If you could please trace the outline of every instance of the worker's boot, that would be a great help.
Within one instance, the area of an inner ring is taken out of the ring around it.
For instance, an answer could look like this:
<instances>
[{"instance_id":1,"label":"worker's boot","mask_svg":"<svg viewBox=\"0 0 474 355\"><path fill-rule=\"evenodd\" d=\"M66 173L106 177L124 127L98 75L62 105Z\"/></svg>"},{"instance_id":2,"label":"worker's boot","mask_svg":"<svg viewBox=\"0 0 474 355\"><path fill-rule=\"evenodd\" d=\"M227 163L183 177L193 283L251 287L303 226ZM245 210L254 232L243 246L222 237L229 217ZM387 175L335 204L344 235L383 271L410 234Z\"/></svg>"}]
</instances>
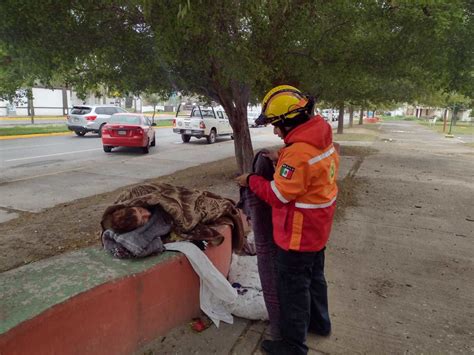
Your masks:
<instances>
[{"instance_id":1,"label":"worker's boot","mask_svg":"<svg viewBox=\"0 0 474 355\"><path fill-rule=\"evenodd\" d=\"M274 340L264 340L261 344L261 348L266 352L264 353L275 355L286 355L305 354L300 352L294 347L282 340L272 341Z\"/></svg>"}]
</instances>

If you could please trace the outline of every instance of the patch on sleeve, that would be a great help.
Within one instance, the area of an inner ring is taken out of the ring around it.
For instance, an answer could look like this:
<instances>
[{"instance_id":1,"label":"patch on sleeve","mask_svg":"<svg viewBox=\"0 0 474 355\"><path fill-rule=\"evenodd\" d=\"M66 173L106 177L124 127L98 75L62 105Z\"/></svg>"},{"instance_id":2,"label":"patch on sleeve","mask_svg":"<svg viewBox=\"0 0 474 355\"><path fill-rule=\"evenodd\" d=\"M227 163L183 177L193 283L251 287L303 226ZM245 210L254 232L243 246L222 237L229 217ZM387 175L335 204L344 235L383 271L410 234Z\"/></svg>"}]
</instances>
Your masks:
<instances>
[{"instance_id":1,"label":"patch on sleeve","mask_svg":"<svg viewBox=\"0 0 474 355\"><path fill-rule=\"evenodd\" d=\"M334 182L335 178L335 174L336 168L335 161L333 158L331 161L329 173L329 182L332 183Z\"/></svg>"},{"instance_id":2,"label":"patch on sleeve","mask_svg":"<svg viewBox=\"0 0 474 355\"><path fill-rule=\"evenodd\" d=\"M287 179L291 179L292 176L295 170L295 168L290 166L284 163L280 169L280 176Z\"/></svg>"}]
</instances>

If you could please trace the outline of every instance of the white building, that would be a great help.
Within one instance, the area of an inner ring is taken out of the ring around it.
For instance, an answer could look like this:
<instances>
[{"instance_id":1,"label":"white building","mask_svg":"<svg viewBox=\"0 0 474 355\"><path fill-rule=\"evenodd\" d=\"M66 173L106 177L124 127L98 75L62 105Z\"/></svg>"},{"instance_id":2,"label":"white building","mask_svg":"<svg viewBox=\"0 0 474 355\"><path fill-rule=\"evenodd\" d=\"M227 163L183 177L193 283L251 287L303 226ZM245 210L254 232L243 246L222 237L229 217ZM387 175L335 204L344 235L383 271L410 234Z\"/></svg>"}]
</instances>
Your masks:
<instances>
[{"instance_id":1,"label":"white building","mask_svg":"<svg viewBox=\"0 0 474 355\"><path fill-rule=\"evenodd\" d=\"M132 111L141 112L142 108L141 98L135 97L127 99L123 98L110 98L105 96L99 97L91 94L87 96L85 100L80 99L73 90L60 88L56 89L43 88L39 87L32 88L34 112L35 116L58 116L67 115L71 107L75 105L90 105L111 104L126 108ZM26 97L14 105L6 101L0 100L0 116L29 116L30 114Z\"/></svg>"}]
</instances>

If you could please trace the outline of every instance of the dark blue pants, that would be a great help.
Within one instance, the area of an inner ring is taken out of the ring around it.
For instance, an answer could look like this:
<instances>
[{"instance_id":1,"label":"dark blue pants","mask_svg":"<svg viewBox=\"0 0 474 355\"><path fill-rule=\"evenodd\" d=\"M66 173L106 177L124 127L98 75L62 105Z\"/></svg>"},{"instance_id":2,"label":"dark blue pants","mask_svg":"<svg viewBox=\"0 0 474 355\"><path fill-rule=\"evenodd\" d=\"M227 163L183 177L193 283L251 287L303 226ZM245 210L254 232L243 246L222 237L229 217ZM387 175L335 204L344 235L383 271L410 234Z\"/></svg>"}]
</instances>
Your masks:
<instances>
[{"instance_id":1,"label":"dark blue pants","mask_svg":"<svg viewBox=\"0 0 474 355\"><path fill-rule=\"evenodd\" d=\"M294 349L294 354L306 354L308 349L305 343L308 330L324 335L330 334L331 328L328 309L327 284L324 275L324 249L318 252L304 252L288 251L278 248L277 257L277 284L280 303L280 324L282 340Z\"/></svg>"}]
</instances>

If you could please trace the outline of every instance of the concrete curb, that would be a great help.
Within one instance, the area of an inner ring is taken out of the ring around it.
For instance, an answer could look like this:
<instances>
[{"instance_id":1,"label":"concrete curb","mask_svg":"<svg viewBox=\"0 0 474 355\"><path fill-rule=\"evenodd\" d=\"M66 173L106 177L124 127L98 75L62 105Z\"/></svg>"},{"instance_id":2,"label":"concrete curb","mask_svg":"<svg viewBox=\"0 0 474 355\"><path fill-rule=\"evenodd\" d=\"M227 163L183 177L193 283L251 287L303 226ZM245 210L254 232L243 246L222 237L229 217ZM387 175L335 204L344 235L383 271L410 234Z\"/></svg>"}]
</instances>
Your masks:
<instances>
[{"instance_id":1,"label":"concrete curb","mask_svg":"<svg viewBox=\"0 0 474 355\"><path fill-rule=\"evenodd\" d=\"M65 136L70 135L73 133L71 132L59 132L58 133L54 133L34 134L21 135L5 136L0 136L0 140L9 140L27 138L34 138L48 136Z\"/></svg>"},{"instance_id":2,"label":"concrete curb","mask_svg":"<svg viewBox=\"0 0 474 355\"><path fill-rule=\"evenodd\" d=\"M0 279L1 288L5 291L0 296L0 316L3 334L0 334L0 351L2 355L17 354L98 354L131 354L159 336L199 315L199 279L184 255L168 251L156 257L129 261L113 259L102 250L95 249L91 258L77 252L74 260L74 253L66 254L61 257L35 263L4 273ZM208 249L205 254L224 275L229 273L231 254L231 227L223 226L219 231L226 237L222 245Z\"/></svg>"}]
</instances>

